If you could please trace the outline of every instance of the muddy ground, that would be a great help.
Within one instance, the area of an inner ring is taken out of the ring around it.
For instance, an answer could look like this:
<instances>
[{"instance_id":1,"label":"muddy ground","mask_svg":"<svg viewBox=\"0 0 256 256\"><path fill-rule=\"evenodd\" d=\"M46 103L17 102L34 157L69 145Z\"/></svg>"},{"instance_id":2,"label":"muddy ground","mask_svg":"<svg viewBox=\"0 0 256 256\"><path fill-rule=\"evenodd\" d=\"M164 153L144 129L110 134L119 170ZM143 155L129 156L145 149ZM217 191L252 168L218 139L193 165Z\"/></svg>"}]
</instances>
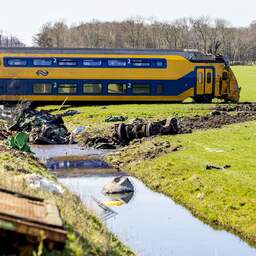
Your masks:
<instances>
[{"instance_id":1,"label":"muddy ground","mask_svg":"<svg viewBox=\"0 0 256 256\"><path fill-rule=\"evenodd\" d=\"M128 145L133 141L138 142L139 139L160 135L170 135L190 133L199 129L209 129L220 128L225 125L239 123L256 120L256 103L245 103L247 104L225 105L220 105L210 109L210 113L204 116L184 117L177 118L171 117L164 120L153 122L145 120L139 119L134 120L132 123L128 124L120 123L113 126L109 136L101 136L98 134L91 134L85 135L81 142L86 146L105 149L113 149L123 147Z\"/></svg>"},{"instance_id":2,"label":"muddy ground","mask_svg":"<svg viewBox=\"0 0 256 256\"><path fill-rule=\"evenodd\" d=\"M185 117L180 119L179 122L180 129L180 133L184 133L190 130L192 131L198 129L207 129L220 128L224 125L239 123L256 120L256 106L255 102L250 104L225 105L218 106L212 109L212 112L205 116Z\"/></svg>"}]
</instances>

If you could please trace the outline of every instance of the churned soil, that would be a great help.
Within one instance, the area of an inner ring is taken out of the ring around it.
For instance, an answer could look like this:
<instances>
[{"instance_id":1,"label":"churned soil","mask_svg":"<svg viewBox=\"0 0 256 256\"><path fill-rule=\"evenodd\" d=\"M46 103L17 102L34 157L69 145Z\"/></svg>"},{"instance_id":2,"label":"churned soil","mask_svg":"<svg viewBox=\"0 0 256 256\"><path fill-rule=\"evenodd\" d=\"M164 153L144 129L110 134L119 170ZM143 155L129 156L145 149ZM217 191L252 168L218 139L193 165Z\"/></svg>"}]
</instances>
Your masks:
<instances>
[{"instance_id":1,"label":"churned soil","mask_svg":"<svg viewBox=\"0 0 256 256\"><path fill-rule=\"evenodd\" d=\"M197 129L207 129L220 128L224 125L239 123L256 120L256 104L252 103L245 103L247 104L227 105L221 105L214 108L212 112L204 116L186 117L180 118L178 122L180 130L179 133L184 133L191 132Z\"/></svg>"}]
</instances>

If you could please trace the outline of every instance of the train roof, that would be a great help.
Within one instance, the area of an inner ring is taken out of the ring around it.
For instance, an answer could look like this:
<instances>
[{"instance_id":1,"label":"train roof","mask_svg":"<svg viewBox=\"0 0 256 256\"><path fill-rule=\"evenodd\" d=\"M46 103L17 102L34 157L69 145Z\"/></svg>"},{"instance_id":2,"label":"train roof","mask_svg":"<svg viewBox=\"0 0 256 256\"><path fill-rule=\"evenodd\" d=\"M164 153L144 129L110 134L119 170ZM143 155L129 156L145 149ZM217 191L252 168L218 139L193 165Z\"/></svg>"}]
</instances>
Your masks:
<instances>
[{"instance_id":1,"label":"train roof","mask_svg":"<svg viewBox=\"0 0 256 256\"><path fill-rule=\"evenodd\" d=\"M133 48L125 49L116 49L94 48L49 48L27 47L19 47L15 48L5 47L0 49L0 53L23 53L30 54L28 53L35 54L95 54L124 55L128 55L132 54L137 55L177 55L193 61L193 60L198 61L200 60L205 61L215 61L216 59L214 55L209 54L205 54L199 51L193 50L180 50L158 49L131 49Z\"/></svg>"}]
</instances>

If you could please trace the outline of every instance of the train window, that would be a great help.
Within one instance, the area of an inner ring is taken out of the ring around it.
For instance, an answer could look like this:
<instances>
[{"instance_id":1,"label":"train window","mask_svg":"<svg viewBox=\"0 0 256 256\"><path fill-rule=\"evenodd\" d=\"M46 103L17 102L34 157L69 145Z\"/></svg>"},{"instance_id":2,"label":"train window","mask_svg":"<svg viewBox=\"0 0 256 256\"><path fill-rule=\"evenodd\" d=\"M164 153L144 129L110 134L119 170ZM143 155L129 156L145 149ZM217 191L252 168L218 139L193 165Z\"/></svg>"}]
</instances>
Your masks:
<instances>
[{"instance_id":1,"label":"train window","mask_svg":"<svg viewBox=\"0 0 256 256\"><path fill-rule=\"evenodd\" d=\"M134 84L132 88L132 93L135 94L150 94L150 85L148 84Z\"/></svg>"},{"instance_id":2,"label":"train window","mask_svg":"<svg viewBox=\"0 0 256 256\"><path fill-rule=\"evenodd\" d=\"M37 83L33 84L33 93L38 94L50 94L52 90L52 85L49 83Z\"/></svg>"},{"instance_id":3,"label":"train window","mask_svg":"<svg viewBox=\"0 0 256 256\"><path fill-rule=\"evenodd\" d=\"M120 83L112 83L108 84L108 93L111 94L125 94L127 89L126 84Z\"/></svg>"},{"instance_id":4,"label":"train window","mask_svg":"<svg viewBox=\"0 0 256 256\"><path fill-rule=\"evenodd\" d=\"M207 74L207 84L211 84L212 82L212 74L213 73L209 72Z\"/></svg>"},{"instance_id":5,"label":"train window","mask_svg":"<svg viewBox=\"0 0 256 256\"><path fill-rule=\"evenodd\" d=\"M36 66L51 66L52 64L52 60L50 59L33 59L33 65Z\"/></svg>"},{"instance_id":6,"label":"train window","mask_svg":"<svg viewBox=\"0 0 256 256\"><path fill-rule=\"evenodd\" d=\"M101 66L102 65L102 61L101 60L85 59L87 60L83 60L83 65L86 66L95 66L93 67Z\"/></svg>"},{"instance_id":7,"label":"train window","mask_svg":"<svg viewBox=\"0 0 256 256\"><path fill-rule=\"evenodd\" d=\"M75 94L77 91L77 85L75 84L59 84L58 91L59 94Z\"/></svg>"},{"instance_id":8,"label":"train window","mask_svg":"<svg viewBox=\"0 0 256 256\"><path fill-rule=\"evenodd\" d=\"M63 59L64 60L59 60L58 63L59 66L77 66L77 61L73 60Z\"/></svg>"},{"instance_id":9,"label":"train window","mask_svg":"<svg viewBox=\"0 0 256 256\"><path fill-rule=\"evenodd\" d=\"M86 94L101 94L102 92L102 84L91 83L87 83L83 85L83 92Z\"/></svg>"},{"instance_id":10,"label":"train window","mask_svg":"<svg viewBox=\"0 0 256 256\"><path fill-rule=\"evenodd\" d=\"M11 66L26 66L27 64L27 60L23 59L9 59L8 61L8 65Z\"/></svg>"},{"instance_id":11,"label":"train window","mask_svg":"<svg viewBox=\"0 0 256 256\"><path fill-rule=\"evenodd\" d=\"M151 65L150 61L144 60L132 60L131 63L133 67L150 67Z\"/></svg>"},{"instance_id":12,"label":"train window","mask_svg":"<svg viewBox=\"0 0 256 256\"><path fill-rule=\"evenodd\" d=\"M108 60L108 66L115 67L125 67L127 64L126 60Z\"/></svg>"},{"instance_id":13,"label":"train window","mask_svg":"<svg viewBox=\"0 0 256 256\"><path fill-rule=\"evenodd\" d=\"M157 84L156 89L156 94L163 94L164 90L164 85L162 84Z\"/></svg>"},{"instance_id":14,"label":"train window","mask_svg":"<svg viewBox=\"0 0 256 256\"><path fill-rule=\"evenodd\" d=\"M203 73L202 72L198 72L197 76L198 74L198 83L201 84L203 83Z\"/></svg>"},{"instance_id":15,"label":"train window","mask_svg":"<svg viewBox=\"0 0 256 256\"><path fill-rule=\"evenodd\" d=\"M165 66L165 62L161 60L157 60L159 61L156 61L156 67L160 67L158 68L163 67Z\"/></svg>"}]
</instances>

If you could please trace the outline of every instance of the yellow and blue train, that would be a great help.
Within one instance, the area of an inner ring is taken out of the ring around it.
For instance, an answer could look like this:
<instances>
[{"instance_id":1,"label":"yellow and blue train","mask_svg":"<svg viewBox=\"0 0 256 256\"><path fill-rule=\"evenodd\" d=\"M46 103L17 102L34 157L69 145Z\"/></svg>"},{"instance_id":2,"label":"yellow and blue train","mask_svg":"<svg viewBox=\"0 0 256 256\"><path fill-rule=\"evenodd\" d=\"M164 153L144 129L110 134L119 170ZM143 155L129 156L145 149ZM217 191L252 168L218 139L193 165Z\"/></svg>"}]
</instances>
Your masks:
<instances>
[{"instance_id":1,"label":"yellow and blue train","mask_svg":"<svg viewBox=\"0 0 256 256\"><path fill-rule=\"evenodd\" d=\"M78 102L89 101L131 101L135 102L142 101L164 101L181 102L188 98L193 98L195 102L211 102L214 97L235 102L239 101L239 89L237 81L226 59L222 56L218 56L203 54L197 51L151 50L129 49L52 49L30 48L0 48L0 101L19 101L23 100L34 101L74 101Z\"/></svg>"}]
</instances>

